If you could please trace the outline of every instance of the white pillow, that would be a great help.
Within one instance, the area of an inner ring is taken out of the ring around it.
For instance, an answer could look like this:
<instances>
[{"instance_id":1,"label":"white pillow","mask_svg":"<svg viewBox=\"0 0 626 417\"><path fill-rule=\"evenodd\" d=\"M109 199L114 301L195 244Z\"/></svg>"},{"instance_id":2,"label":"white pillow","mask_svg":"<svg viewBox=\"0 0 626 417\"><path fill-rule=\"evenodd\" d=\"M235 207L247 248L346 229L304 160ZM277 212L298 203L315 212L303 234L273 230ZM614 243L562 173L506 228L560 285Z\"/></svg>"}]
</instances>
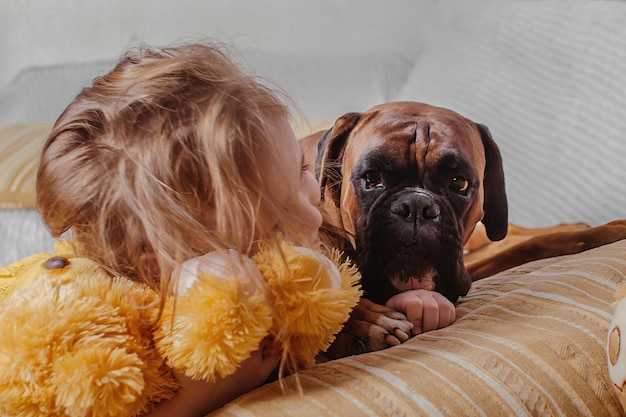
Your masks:
<instances>
[{"instance_id":1,"label":"white pillow","mask_svg":"<svg viewBox=\"0 0 626 417\"><path fill-rule=\"evenodd\" d=\"M540 227L563 222L583 222L598 224L617 218L626 217L626 170L623 160L626 153L626 2L549 1L537 2L480 2L460 15L431 38L438 40L423 53L396 99L420 101L453 109L475 121L487 125L503 154L511 221L520 225Z\"/></svg>"},{"instance_id":2,"label":"white pillow","mask_svg":"<svg viewBox=\"0 0 626 417\"><path fill-rule=\"evenodd\" d=\"M325 54L314 54L292 55L263 50L233 51L232 57L250 70L283 89L295 102L298 112L307 117L320 118L337 118L347 112L364 110L376 104L389 100L397 94L404 83L413 65L414 57L409 58L401 54L352 54L348 51L345 55ZM104 75L113 68L117 60L111 60L32 67L27 68L20 72L13 82L0 89L0 124L53 122L77 94L97 76Z\"/></svg>"},{"instance_id":3,"label":"white pillow","mask_svg":"<svg viewBox=\"0 0 626 417\"><path fill-rule=\"evenodd\" d=\"M342 55L326 54L292 55L255 50L244 53L243 62L255 72L278 85L293 99L299 110L304 116L312 118L331 118L335 119L348 112L363 111L374 105L390 100L397 95L407 79L415 60L400 54L367 54L355 55L348 52Z\"/></svg>"},{"instance_id":4,"label":"white pillow","mask_svg":"<svg viewBox=\"0 0 626 417\"><path fill-rule=\"evenodd\" d=\"M103 75L114 67L116 60L103 60L90 62L28 67L21 71L12 82L0 89L0 124L29 123L54 122L76 95L97 76Z\"/></svg>"}]
</instances>

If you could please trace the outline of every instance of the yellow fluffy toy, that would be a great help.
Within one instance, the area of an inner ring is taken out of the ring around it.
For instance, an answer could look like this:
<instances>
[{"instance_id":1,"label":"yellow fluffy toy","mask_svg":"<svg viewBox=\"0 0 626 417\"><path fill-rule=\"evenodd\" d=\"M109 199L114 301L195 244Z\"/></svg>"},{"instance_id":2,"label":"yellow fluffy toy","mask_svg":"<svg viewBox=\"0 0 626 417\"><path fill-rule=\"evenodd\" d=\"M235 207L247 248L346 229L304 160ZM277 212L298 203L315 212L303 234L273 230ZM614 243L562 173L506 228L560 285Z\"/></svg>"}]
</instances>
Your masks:
<instances>
[{"instance_id":1,"label":"yellow fluffy toy","mask_svg":"<svg viewBox=\"0 0 626 417\"><path fill-rule=\"evenodd\" d=\"M359 299L358 274L352 266L340 262L337 252L331 255L332 260L308 248L289 246L265 247L251 259L230 251L216 252L185 262L176 291L176 301L169 298L158 321L159 295L148 287L121 277L113 277L90 259L73 257L70 244L58 243L54 254L35 255L0 270L0 322L2 327L0 343L0 416L134 416L146 411L158 401L172 396L178 388L171 374L171 368L183 371L188 377L210 380L233 373L266 336L270 336L288 366L293 370L310 366L319 352L327 348ZM243 267L233 270L231 261L238 261Z\"/></svg>"}]
</instances>

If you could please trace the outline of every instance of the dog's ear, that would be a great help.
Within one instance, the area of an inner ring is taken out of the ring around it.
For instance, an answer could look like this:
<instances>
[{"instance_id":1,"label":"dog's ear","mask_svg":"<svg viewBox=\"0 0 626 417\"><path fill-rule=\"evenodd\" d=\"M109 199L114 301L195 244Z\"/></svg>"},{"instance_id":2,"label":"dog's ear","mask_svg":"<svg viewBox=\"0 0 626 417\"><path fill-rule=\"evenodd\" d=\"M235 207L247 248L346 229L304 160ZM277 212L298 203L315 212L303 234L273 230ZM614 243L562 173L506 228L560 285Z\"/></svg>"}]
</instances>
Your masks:
<instances>
[{"instance_id":1,"label":"dog's ear","mask_svg":"<svg viewBox=\"0 0 626 417\"><path fill-rule=\"evenodd\" d=\"M322 200L324 200L326 187L329 187L336 208L340 206L340 196L341 168L344 150L349 136L352 130L358 122L362 115L361 113L352 112L345 114L336 120L332 128L325 132L318 142L318 150L316 162L316 173L320 186Z\"/></svg>"},{"instance_id":2,"label":"dog's ear","mask_svg":"<svg viewBox=\"0 0 626 417\"><path fill-rule=\"evenodd\" d=\"M484 225L488 236L490 240L495 241L503 239L507 234L508 222L508 206L505 187L503 166L500 152L487 127L481 124L477 124L482 140L486 158L486 164L484 180L484 204L483 202L484 215L482 221Z\"/></svg>"}]
</instances>

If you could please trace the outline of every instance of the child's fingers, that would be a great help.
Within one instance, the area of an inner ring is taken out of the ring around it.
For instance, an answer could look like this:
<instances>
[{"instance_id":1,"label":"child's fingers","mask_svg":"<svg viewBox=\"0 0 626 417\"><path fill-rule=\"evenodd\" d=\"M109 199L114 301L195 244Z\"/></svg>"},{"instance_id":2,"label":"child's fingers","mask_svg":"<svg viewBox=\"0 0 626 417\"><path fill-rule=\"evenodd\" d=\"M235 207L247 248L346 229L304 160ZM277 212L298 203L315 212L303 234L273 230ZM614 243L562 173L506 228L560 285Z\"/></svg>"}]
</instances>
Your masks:
<instances>
[{"instance_id":1,"label":"child's fingers","mask_svg":"<svg viewBox=\"0 0 626 417\"><path fill-rule=\"evenodd\" d=\"M440 323L440 306L437 299L434 296L435 293L425 294L421 299L423 304L422 331L423 332L434 330L438 328Z\"/></svg>"},{"instance_id":2,"label":"child's fingers","mask_svg":"<svg viewBox=\"0 0 626 417\"><path fill-rule=\"evenodd\" d=\"M423 332L423 324L424 314L423 305L420 300L416 300L416 301L407 306L407 310L412 310L412 312L407 312L407 316L413 325L411 332L413 336L417 335Z\"/></svg>"},{"instance_id":3,"label":"child's fingers","mask_svg":"<svg viewBox=\"0 0 626 417\"><path fill-rule=\"evenodd\" d=\"M421 290L416 290L414 297L407 305L407 316L414 324L413 335L437 329L446 327L454 322L455 318L455 306L441 294L436 292Z\"/></svg>"},{"instance_id":4,"label":"child's fingers","mask_svg":"<svg viewBox=\"0 0 626 417\"><path fill-rule=\"evenodd\" d=\"M456 315L456 309L453 303L439 293L434 293L433 296L438 304L439 306L439 324L438 328L442 328L447 326L451 324L455 321Z\"/></svg>"},{"instance_id":5,"label":"child's fingers","mask_svg":"<svg viewBox=\"0 0 626 417\"><path fill-rule=\"evenodd\" d=\"M441 294L433 291L423 290L410 290L393 296L387 303L387 307L391 308L404 312L407 318L414 326L410 334L417 335L429 331L445 327L453 323L455 319L455 306Z\"/></svg>"}]
</instances>

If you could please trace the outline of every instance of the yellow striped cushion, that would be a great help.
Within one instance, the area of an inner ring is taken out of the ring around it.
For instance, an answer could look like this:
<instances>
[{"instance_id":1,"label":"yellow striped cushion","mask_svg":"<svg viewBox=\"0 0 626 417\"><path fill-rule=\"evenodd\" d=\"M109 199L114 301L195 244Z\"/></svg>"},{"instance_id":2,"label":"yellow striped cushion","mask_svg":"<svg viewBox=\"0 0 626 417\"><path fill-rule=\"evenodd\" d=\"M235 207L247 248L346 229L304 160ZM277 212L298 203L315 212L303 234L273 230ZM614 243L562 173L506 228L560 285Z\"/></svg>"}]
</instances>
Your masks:
<instances>
[{"instance_id":1,"label":"yellow striped cushion","mask_svg":"<svg viewBox=\"0 0 626 417\"><path fill-rule=\"evenodd\" d=\"M41 149L52 127L48 122L39 124L14 124L0 127L0 208L35 208L35 177L38 166Z\"/></svg>"},{"instance_id":2,"label":"yellow striped cushion","mask_svg":"<svg viewBox=\"0 0 626 417\"><path fill-rule=\"evenodd\" d=\"M296 138L301 138L309 135L318 131L327 130L332 127L334 123L334 119L318 118L293 118L291 121L291 125L294 131Z\"/></svg>"},{"instance_id":3,"label":"yellow striped cushion","mask_svg":"<svg viewBox=\"0 0 626 417\"><path fill-rule=\"evenodd\" d=\"M626 240L577 255L534 262L475 283L468 296L460 301L457 322L450 327L418 336L399 346L382 351L348 358L321 365L298 376L304 394L299 395L294 387L294 376L284 379L285 393L277 383L269 384L236 400L212 416L269 416L430 416L616 416L625 414L626 397L611 384L608 374L605 348L614 292L626 278Z\"/></svg>"}]
</instances>

